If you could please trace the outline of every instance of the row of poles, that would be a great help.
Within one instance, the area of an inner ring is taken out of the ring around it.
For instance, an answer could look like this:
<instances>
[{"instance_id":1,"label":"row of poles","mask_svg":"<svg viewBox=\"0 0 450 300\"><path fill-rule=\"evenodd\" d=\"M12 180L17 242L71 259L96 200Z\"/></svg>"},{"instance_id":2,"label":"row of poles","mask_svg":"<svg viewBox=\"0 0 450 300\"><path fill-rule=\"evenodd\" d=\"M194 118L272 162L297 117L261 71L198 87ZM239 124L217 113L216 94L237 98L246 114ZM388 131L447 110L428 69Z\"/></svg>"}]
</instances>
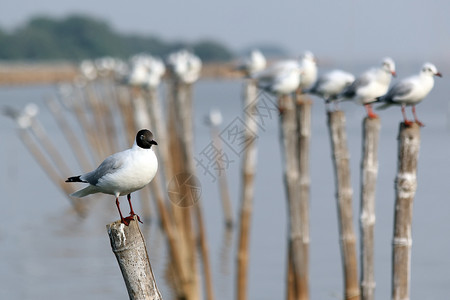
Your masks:
<instances>
[{"instance_id":1,"label":"row of poles","mask_svg":"<svg viewBox=\"0 0 450 300\"><path fill-rule=\"evenodd\" d=\"M168 81L167 111L165 115L157 89L118 85L108 77L76 86L72 92L59 98L48 99L46 103L84 172L92 170L104 157L120 150L123 143L132 144L136 131L142 128L151 128L158 140L157 153L161 167L151 185L141 191L144 219L148 220L152 213L149 198L154 200L161 226L166 235L170 255L169 264L171 283L177 299L214 299L210 259L201 200L185 185L181 185L178 198L196 204L187 208L168 201L165 187L179 174L195 175L192 92L192 84L181 82L173 75ZM352 204L353 199L344 115L342 111L326 112L335 174L337 207L344 282L344 299L356 299L373 300L375 287L374 262L375 191L378 168L377 152L381 120L365 118L363 122L363 156L361 166L361 209L360 213L361 249L361 271L359 277ZM284 166L284 178L288 209L288 259L286 271L286 299L309 299L309 210L310 192L309 157L311 130L311 101L300 93L279 97L280 142ZM399 130L398 158L393 249L392 299L409 299L412 205L416 187L416 173L420 139L419 126L401 124ZM243 104L248 114L244 116L246 146L243 153L240 204L238 221L238 240L236 278L236 300L248 299L249 240L254 192L254 182L257 159L257 146L253 137L259 127L251 116L258 108L258 90L254 79L246 79ZM42 125L35 116L36 112L32 107L21 112L4 108L4 113L15 119L19 125L19 136L49 176L66 195L73 193L73 187L63 183L64 179L73 174ZM226 228L231 231L234 223L225 174L219 176ZM81 216L87 215L86 202L68 197L75 211ZM76 135L77 129L67 120L65 106L74 114L84 136ZM218 124L212 123L212 140L219 149ZM124 132L125 141L119 141L120 132ZM83 138L90 151L81 147ZM162 299L159 293L148 299ZM117 115L121 116L122 125L117 122ZM115 232L109 224L109 232Z\"/></svg>"},{"instance_id":2,"label":"row of poles","mask_svg":"<svg viewBox=\"0 0 450 300\"><path fill-rule=\"evenodd\" d=\"M340 111L327 111L327 121L332 151L332 159L335 173L336 195L344 287L344 299L354 300L358 299L375 300L374 243L376 184L378 169L378 159L377 155L380 129L380 119L366 117L363 121L362 155L361 168L360 223L360 254L361 268L359 277L356 238L353 222L353 192L350 173L350 156L347 144L344 113ZM299 91L293 95L281 95L278 100L280 115L280 142L284 164L284 179L288 210L288 257L286 277L286 299L309 299L309 208L310 194L309 151L311 132L311 101ZM412 206L417 184L416 177L418 156L420 143L420 127L416 124L408 126L401 122L398 137L398 169L397 167L394 231L392 265L392 299L409 299L410 278ZM242 160L242 188L239 224L240 231L237 260L236 298L240 300L248 299L247 286L249 237L252 206L254 171L256 163L256 150L254 142L249 142ZM244 108L257 106L257 83L251 79L247 79L245 90ZM249 132L258 130L254 120L246 115L246 135L250 138Z\"/></svg>"}]
</instances>

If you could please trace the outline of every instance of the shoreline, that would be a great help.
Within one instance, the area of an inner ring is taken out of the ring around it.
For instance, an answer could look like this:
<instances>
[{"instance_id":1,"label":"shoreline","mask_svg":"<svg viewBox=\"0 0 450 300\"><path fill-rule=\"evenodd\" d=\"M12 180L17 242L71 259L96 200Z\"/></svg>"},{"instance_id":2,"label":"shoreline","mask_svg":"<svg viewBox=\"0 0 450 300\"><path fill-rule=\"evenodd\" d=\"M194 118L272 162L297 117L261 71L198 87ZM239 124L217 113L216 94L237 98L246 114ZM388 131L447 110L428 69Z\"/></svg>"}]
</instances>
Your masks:
<instances>
[{"instance_id":1,"label":"shoreline","mask_svg":"<svg viewBox=\"0 0 450 300\"><path fill-rule=\"evenodd\" d=\"M48 63L44 62L29 63L17 62L4 62L0 64L0 86L13 85L22 85L45 84L68 82L73 82L79 74L77 65L71 63L65 62ZM224 63L205 63L202 68L201 79L233 79L242 78L242 74L240 72L233 70L234 64L233 62L228 62Z\"/></svg>"}]
</instances>

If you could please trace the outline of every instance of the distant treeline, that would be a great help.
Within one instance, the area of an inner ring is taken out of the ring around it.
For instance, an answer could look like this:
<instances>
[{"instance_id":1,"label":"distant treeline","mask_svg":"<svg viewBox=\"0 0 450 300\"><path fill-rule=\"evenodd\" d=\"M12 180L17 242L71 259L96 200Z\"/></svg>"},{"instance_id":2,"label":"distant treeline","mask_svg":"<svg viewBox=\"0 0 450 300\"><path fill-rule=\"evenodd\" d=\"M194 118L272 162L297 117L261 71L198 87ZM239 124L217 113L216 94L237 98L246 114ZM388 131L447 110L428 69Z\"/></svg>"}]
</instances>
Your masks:
<instances>
[{"instance_id":1,"label":"distant treeline","mask_svg":"<svg viewBox=\"0 0 450 300\"><path fill-rule=\"evenodd\" d=\"M26 25L9 32L0 29L0 60L69 60L76 61L87 58L95 58L105 56L111 56L125 58L137 53L144 52L163 57L172 51L182 48L187 48L194 52L204 61L225 61L233 58L235 53L222 44L213 40L205 40L194 43L178 42L168 42L154 36L148 36L133 34L125 34L116 32L107 22L94 18L82 15L74 15L61 19L57 19L49 17L34 17Z\"/></svg>"}]
</instances>

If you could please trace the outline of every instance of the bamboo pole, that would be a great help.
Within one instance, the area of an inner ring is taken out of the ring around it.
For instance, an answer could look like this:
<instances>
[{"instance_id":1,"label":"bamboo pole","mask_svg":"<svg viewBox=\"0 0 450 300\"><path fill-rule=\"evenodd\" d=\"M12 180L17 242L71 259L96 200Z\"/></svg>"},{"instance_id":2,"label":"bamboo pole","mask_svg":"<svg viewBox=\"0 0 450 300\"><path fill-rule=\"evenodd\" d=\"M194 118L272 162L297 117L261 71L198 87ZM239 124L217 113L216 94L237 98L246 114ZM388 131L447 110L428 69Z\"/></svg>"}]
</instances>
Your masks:
<instances>
[{"instance_id":1,"label":"bamboo pole","mask_svg":"<svg viewBox=\"0 0 450 300\"><path fill-rule=\"evenodd\" d=\"M398 146L398 168L395 185L396 191L394 227L392 266L392 300L406 300L410 299L411 248L412 244L412 235L411 233L413 202L417 186L417 171L418 157L420 145L420 126L415 123L410 126L401 123L399 127Z\"/></svg>"},{"instance_id":2,"label":"bamboo pole","mask_svg":"<svg viewBox=\"0 0 450 300\"><path fill-rule=\"evenodd\" d=\"M310 188L309 158L311 131L311 111L312 101L301 94L297 94L296 116L297 118L298 154L299 182L299 193L298 198L299 204L299 212L298 210L301 228L300 227L301 234L300 241L302 249L302 256L300 268L300 285L298 289L296 299L309 299L309 214Z\"/></svg>"},{"instance_id":3,"label":"bamboo pole","mask_svg":"<svg viewBox=\"0 0 450 300\"><path fill-rule=\"evenodd\" d=\"M299 198L300 188L299 183L298 150L297 125L295 104L291 95L285 95L280 97L279 101L280 117L280 135L284 165L284 177L286 193L288 205L289 219L288 248L287 289L287 297L302 294L305 289L302 279L308 274L303 274L302 267L304 254L302 244L302 228L299 211L301 211ZM290 280L294 285L289 286Z\"/></svg>"},{"instance_id":4,"label":"bamboo pole","mask_svg":"<svg viewBox=\"0 0 450 300\"><path fill-rule=\"evenodd\" d=\"M107 139L109 135L106 130L103 120L103 113L100 108L99 101L94 89L90 83L87 83L84 90L85 97L88 110L92 116L93 122L96 129L92 132L98 145L98 149L99 151L100 157L107 157L112 153L108 146L108 142Z\"/></svg>"},{"instance_id":5,"label":"bamboo pole","mask_svg":"<svg viewBox=\"0 0 450 300\"><path fill-rule=\"evenodd\" d=\"M362 141L363 153L361 165L361 185L360 226L361 238L360 243L361 251L360 255L361 262L360 287L362 300L374 300L375 285L374 262L374 229L376 217L375 210L375 201L376 183L378 171L378 145L380 128L381 126L379 118L370 118L366 117L363 122L363 137Z\"/></svg>"},{"instance_id":6,"label":"bamboo pole","mask_svg":"<svg viewBox=\"0 0 450 300\"><path fill-rule=\"evenodd\" d=\"M245 146L242 159L242 180L241 201L239 221L239 240L237 258L237 300L243 300L248 299L247 289L248 285L249 246L252 209L254 194L254 183L257 155L257 150L254 136L257 131L257 124L251 116L255 114L257 101L257 89L256 82L249 78L246 83L244 97L244 107L247 111L244 117L245 127Z\"/></svg>"},{"instance_id":7,"label":"bamboo pole","mask_svg":"<svg viewBox=\"0 0 450 300\"><path fill-rule=\"evenodd\" d=\"M225 225L228 231L233 228L233 216L230 196L228 186L227 176L226 174L225 167L221 161L220 157L216 157L216 161L218 168L217 172L218 174L218 179L219 187L221 198L222 208L224 213ZM212 125L211 130L211 136L214 144L219 153L223 153L223 149L221 141L219 137L219 129L217 125Z\"/></svg>"},{"instance_id":8,"label":"bamboo pole","mask_svg":"<svg viewBox=\"0 0 450 300\"><path fill-rule=\"evenodd\" d=\"M63 115L63 111L59 102L53 98L51 98L46 101L47 105L58 124L64 134L65 139L66 139L75 155L83 170L85 172L91 171L93 167L90 161L86 152L84 151L80 141L74 132L72 128L67 120Z\"/></svg>"},{"instance_id":9,"label":"bamboo pole","mask_svg":"<svg viewBox=\"0 0 450 300\"><path fill-rule=\"evenodd\" d=\"M42 152L36 143L33 139L31 135L26 128L21 128L18 132L19 137L38 163L42 168L50 179L62 190L64 194L68 195L76 190L72 187L64 183L64 180L55 168ZM81 199L74 198L67 196L73 208L77 214L81 217L85 217L87 213L87 209L84 203Z\"/></svg>"},{"instance_id":10,"label":"bamboo pole","mask_svg":"<svg viewBox=\"0 0 450 300\"><path fill-rule=\"evenodd\" d=\"M48 155L53 162L63 178L68 177L71 173L71 171L58 149L53 143L45 129L41 123L37 119L33 117L31 120L31 124L29 129L33 134L48 154Z\"/></svg>"},{"instance_id":11,"label":"bamboo pole","mask_svg":"<svg viewBox=\"0 0 450 300\"><path fill-rule=\"evenodd\" d=\"M349 300L360 300L360 295L357 267L356 240L353 225L353 218L352 199L353 191L351 185L349 155L347 144L347 138L345 130L345 114L341 111L336 111L332 112L327 112L328 120L328 125L332 149L332 155L335 174L337 207L338 213L341 251L343 267L344 283L344 299Z\"/></svg>"},{"instance_id":12,"label":"bamboo pole","mask_svg":"<svg viewBox=\"0 0 450 300\"><path fill-rule=\"evenodd\" d=\"M115 255L121 270L127 289L130 300L142 299L149 300L162 300L162 297L158 289L149 259L143 235L139 228L136 215L133 221L130 222L129 226L125 226L120 220L107 225L107 229L110 240L112 250Z\"/></svg>"},{"instance_id":13,"label":"bamboo pole","mask_svg":"<svg viewBox=\"0 0 450 300\"><path fill-rule=\"evenodd\" d=\"M78 99L71 99L71 107L75 115L89 145L93 151L91 151L95 162L95 164L100 163L101 156L100 155L101 152L99 142L96 138L93 130L91 130L94 126L87 116L86 110L83 104L85 101L81 88L78 88L77 91L79 95Z\"/></svg>"}]
</instances>

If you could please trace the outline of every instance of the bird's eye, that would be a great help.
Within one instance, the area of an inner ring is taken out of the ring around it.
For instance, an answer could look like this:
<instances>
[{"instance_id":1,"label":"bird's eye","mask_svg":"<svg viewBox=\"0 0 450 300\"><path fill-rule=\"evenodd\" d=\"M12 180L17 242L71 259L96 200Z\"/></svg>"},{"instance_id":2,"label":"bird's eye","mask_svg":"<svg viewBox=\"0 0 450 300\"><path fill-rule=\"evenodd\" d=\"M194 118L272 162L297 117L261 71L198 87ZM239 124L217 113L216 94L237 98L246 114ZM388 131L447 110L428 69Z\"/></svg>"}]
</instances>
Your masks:
<instances>
[{"instance_id":1,"label":"bird's eye","mask_svg":"<svg viewBox=\"0 0 450 300\"><path fill-rule=\"evenodd\" d=\"M140 135L140 139L143 140L144 139L144 135Z\"/></svg>"}]
</instances>

